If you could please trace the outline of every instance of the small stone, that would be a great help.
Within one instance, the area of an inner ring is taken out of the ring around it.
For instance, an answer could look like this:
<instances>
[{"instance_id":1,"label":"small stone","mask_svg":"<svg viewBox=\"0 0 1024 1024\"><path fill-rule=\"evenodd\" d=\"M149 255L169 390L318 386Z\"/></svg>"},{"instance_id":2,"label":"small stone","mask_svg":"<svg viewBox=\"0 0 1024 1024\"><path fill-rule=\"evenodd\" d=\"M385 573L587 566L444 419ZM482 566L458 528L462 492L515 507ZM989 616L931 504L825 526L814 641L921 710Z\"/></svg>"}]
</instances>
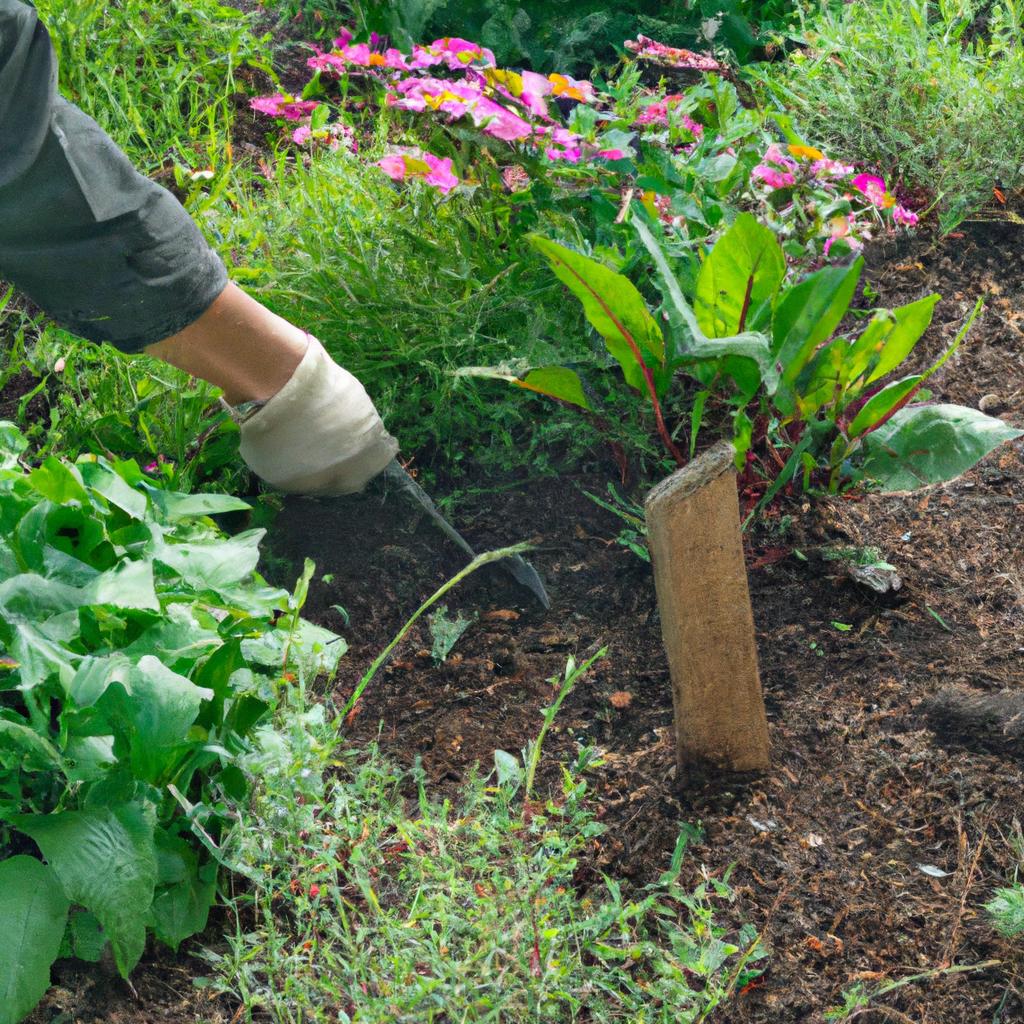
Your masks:
<instances>
[{"instance_id":1,"label":"small stone","mask_svg":"<svg viewBox=\"0 0 1024 1024\"><path fill-rule=\"evenodd\" d=\"M998 394L990 393L983 396L978 403L978 409L987 414L992 414L1000 411L1006 406L1004 401Z\"/></svg>"}]
</instances>

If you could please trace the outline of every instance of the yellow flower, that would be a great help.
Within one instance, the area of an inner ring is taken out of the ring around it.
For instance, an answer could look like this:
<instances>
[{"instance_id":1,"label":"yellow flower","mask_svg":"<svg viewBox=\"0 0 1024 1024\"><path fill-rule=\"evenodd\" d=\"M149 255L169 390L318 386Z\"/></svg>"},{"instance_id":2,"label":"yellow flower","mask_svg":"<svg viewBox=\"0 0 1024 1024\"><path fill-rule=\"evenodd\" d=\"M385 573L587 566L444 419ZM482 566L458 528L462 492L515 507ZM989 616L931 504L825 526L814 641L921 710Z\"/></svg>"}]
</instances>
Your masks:
<instances>
[{"instance_id":1,"label":"yellow flower","mask_svg":"<svg viewBox=\"0 0 1024 1024\"><path fill-rule=\"evenodd\" d=\"M814 160L819 160L824 159L824 154L819 150L815 148L803 145L788 145L789 154L799 159Z\"/></svg>"}]
</instances>

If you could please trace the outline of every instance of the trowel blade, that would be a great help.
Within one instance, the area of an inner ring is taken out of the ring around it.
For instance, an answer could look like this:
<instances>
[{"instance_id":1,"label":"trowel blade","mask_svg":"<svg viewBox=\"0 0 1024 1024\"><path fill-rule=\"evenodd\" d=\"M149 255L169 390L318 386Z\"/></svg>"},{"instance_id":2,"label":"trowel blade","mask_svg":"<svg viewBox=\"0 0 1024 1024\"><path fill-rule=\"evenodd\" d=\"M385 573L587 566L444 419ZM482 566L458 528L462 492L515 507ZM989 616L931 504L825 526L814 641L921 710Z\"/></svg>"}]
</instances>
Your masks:
<instances>
[{"instance_id":1,"label":"trowel blade","mask_svg":"<svg viewBox=\"0 0 1024 1024\"><path fill-rule=\"evenodd\" d=\"M475 551L460 533L446 520L430 497L397 460L393 459L384 469L382 475L384 479L405 495L427 514L436 526L467 555L475 558ZM496 566L502 569L533 594L545 609L550 608L550 599L536 570L521 555L514 555L495 562Z\"/></svg>"}]
</instances>

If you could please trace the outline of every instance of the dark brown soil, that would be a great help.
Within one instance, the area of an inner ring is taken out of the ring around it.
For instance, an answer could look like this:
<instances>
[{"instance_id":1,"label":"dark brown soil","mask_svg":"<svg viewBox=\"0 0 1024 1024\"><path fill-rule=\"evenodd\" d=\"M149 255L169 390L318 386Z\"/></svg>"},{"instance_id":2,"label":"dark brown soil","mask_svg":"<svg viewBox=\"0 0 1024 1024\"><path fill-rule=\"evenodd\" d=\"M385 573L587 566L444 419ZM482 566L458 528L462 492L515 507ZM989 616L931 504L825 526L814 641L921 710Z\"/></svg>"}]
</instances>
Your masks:
<instances>
[{"instance_id":1,"label":"dark brown soil","mask_svg":"<svg viewBox=\"0 0 1024 1024\"><path fill-rule=\"evenodd\" d=\"M960 481L908 495L880 495L785 507L750 540L748 564L773 745L773 770L757 781L676 778L670 741L671 699L649 567L613 541L622 524L582 495L580 487L603 492L605 477L573 475L508 489L485 479L458 503L454 519L479 549L530 539L554 604L546 613L499 573L487 569L448 596L450 614L479 615L443 664L434 664L427 621L418 624L368 689L350 726L355 741L379 736L388 754L407 763L419 755L438 788L451 787L476 763L491 765L496 747L516 751L533 737L568 654L581 658L606 645L608 654L569 699L547 744L549 764L570 756L582 741L606 752L593 782L608 829L595 865L643 883L664 870L682 822L701 822L706 834L687 859L690 879L730 868L738 899L729 920L754 922L773 951L766 976L723 1010L718 1019L743 1024L818 1021L856 983L872 988L920 973L930 976L889 993L857 1020L974 1024L1024 1020L1021 947L997 938L980 907L1015 868L1005 838L1019 809L1023 778L1019 762L956 746L927 730L921 704L950 681L991 690L1024 686L1024 443L1004 446ZM375 494L331 503L291 499L274 528L267 573L285 582L306 556L318 562L306 615L345 634L351 647L336 684L342 699L419 603L466 561L396 498ZM875 255L869 276L882 304L899 304L936 290L944 294L919 359L933 357L951 340L979 294L989 295L989 309L962 350L938 375L934 389L941 398L986 407L1024 426L1024 288L1019 227L978 222L940 243L924 238ZM60 968L56 989L31 1021L185 1021L231 1019L188 989L189 963L156 958L139 971L137 1000L120 981L98 980L96 970ZM896 600L881 598L814 553L829 544L877 547L905 581ZM992 960L999 965L958 975L942 970Z\"/></svg>"},{"instance_id":2,"label":"dark brown soil","mask_svg":"<svg viewBox=\"0 0 1024 1024\"><path fill-rule=\"evenodd\" d=\"M754 783L676 778L670 741L671 697L649 567L613 540L622 525L579 490L603 491L603 478L570 476L462 498L455 518L478 549L526 539L538 544L533 560L548 583L554 604L547 614L498 576L469 582L449 597L451 614L479 615L444 664L433 663L429 626L419 623L367 691L351 729L357 739L380 735L386 751L407 763L419 755L439 786L461 778L472 763L492 764L495 748L518 750L535 732L567 655L583 658L605 645L609 654L568 700L546 750L551 760L568 757L582 741L606 751L596 784L608 829L599 864L642 883L664 870L682 822L702 822L706 837L690 858L691 875L734 867L735 920L753 920L773 950L768 975L720 1016L735 1022L815 1021L855 983L871 988L918 973L1000 959L1000 966L908 985L879 1000L888 1007L863 1018L941 1022L1024 1021L1020 949L996 937L980 907L1014 870L1005 838L1019 809L1022 777L1019 763L949 745L928 730L920 704L949 681L994 689L1024 686L1024 444L1002 448L958 482L907 495L877 495L786 507L750 540L750 577L773 744L774 770ZM307 499L290 502L275 531L274 551L294 564L307 555L334 581L312 586L307 615L346 634L351 647L337 685L344 697L417 604L465 562L423 521L416 528L397 500L376 495L329 505ZM965 345L934 381L938 397L996 411L1011 423L1024 424L1024 278L1017 272L1021 229L1009 224L972 223L943 243L920 239L875 256L869 275L880 304L900 304L936 290L944 295L918 358L934 358L956 333L980 293L988 295L988 309ZM878 548L905 581L896 601L880 597L813 553L828 544ZM610 701L617 691L632 695L625 709Z\"/></svg>"}]
</instances>

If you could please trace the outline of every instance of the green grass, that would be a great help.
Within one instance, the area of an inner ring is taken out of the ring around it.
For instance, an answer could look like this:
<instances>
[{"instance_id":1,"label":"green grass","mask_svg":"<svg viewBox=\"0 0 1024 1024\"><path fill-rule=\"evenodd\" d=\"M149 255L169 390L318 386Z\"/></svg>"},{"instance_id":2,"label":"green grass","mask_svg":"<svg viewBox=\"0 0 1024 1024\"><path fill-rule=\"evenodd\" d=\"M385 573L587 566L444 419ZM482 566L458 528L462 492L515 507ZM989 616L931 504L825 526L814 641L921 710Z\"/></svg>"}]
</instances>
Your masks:
<instances>
[{"instance_id":1,"label":"green grass","mask_svg":"<svg viewBox=\"0 0 1024 1024\"><path fill-rule=\"evenodd\" d=\"M585 779L601 769L593 750L583 750L547 800L523 801L520 788L528 763L504 754L496 779L475 774L452 800L431 797L422 772L397 770L375 747L362 752L346 747L321 707L310 708L299 698L248 764L257 792L246 821L226 844L227 855L245 866L250 879L234 897L226 946L206 951L213 975L202 983L241 1002L240 1020L292 1024L461 1021L467 1024L548 1022L699 1022L755 975L764 952L752 927L731 933L718 922L719 909L734 898L727 879L704 872L695 887L683 886L679 876L690 828L685 830L658 883L630 891L609 876L582 886L583 870L604 835Z\"/></svg>"},{"instance_id":2,"label":"green grass","mask_svg":"<svg viewBox=\"0 0 1024 1024\"><path fill-rule=\"evenodd\" d=\"M231 96L241 88L235 74L244 63L261 64L266 55L265 45L252 33L251 17L211 0L166 0L160 3L131 0L102 4L86 0L37 0L40 17L49 30L60 64L60 91L90 115L115 139L144 173L152 173L177 161L191 168L222 169L231 162L227 146L233 113Z\"/></svg>"},{"instance_id":3,"label":"green grass","mask_svg":"<svg viewBox=\"0 0 1024 1024\"><path fill-rule=\"evenodd\" d=\"M876 0L847 4L806 23L807 52L795 53L788 63L762 68L761 81L776 102L789 109L805 135L870 168L880 168L892 184L924 189L938 198L942 226L948 230L991 197L994 184L1008 189L1024 183L1024 106L1015 100L1024 89L1024 4L1019 0L999 0L985 5L977 0ZM989 10L981 32L973 31L982 8Z\"/></svg>"},{"instance_id":4,"label":"green grass","mask_svg":"<svg viewBox=\"0 0 1024 1024\"><path fill-rule=\"evenodd\" d=\"M493 212L485 200L457 196L441 202L434 190L414 186L395 189L368 157L338 153L318 156L309 167L290 167L265 189L239 188L233 196L237 212L219 219L222 251L232 256L238 281L273 310L319 337L335 358L361 379L407 451L432 450L449 468L470 457L538 468L546 445L582 439L577 422L496 384L485 384L451 375L466 365L488 365L519 358L537 362L586 357L591 342L580 311L566 301L564 289L542 263Z\"/></svg>"}]
</instances>

